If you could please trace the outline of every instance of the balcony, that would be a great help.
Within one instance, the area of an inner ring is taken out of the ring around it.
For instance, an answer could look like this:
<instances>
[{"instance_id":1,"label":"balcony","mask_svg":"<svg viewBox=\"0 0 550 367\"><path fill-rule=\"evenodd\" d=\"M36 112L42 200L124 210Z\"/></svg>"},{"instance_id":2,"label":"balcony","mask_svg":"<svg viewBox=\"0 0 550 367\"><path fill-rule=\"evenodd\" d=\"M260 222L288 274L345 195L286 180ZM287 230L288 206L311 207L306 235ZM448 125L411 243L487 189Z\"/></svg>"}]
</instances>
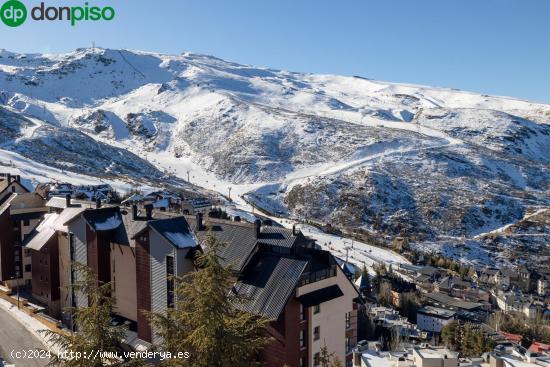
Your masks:
<instances>
[{"instance_id":1,"label":"balcony","mask_svg":"<svg viewBox=\"0 0 550 367\"><path fill-rule=\"evenodd\" d=\"M298 287L304 286L308 284L315 283L329 278L336 277L337 273L337 265L333 265L328 268L313 272L305 273L303 274L298 283Z\"/></svg>"}]
</instances>

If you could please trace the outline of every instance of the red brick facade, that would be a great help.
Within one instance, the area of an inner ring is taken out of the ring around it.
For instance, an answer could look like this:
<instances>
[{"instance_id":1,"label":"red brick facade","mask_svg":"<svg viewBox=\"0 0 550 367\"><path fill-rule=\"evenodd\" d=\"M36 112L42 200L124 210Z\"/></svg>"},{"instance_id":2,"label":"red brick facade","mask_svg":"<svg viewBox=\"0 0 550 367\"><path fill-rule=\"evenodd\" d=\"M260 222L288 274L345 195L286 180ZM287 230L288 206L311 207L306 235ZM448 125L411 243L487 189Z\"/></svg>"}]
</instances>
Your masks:
<instances>
[{"instance_id":1,"label":"red brick facade","mask_svg":"<svg viewBox=\"0 0 550 367\"><path fill-rule=\"evenodd\" d=\"M107 283L111 281L110 258L110 242L108 238L109 237L108 233L96 232L90 229L88 225L86 226L87 236L87 265L92 268L96 274L99 282L102 283Z\"/></svg>"},{"instance_id":2,"label":"red brick facade","mask_svg":"<svg viewBox=\"0 0 550 367\"><path fill-rule=\"evenodd\" d=\"M300 358L307 360L308 353L307 344L307 336L308 322L307 318L302 320L300 309L300 304L296 298L292 297L287 303L283 312L276 322L272 322L268 329L269 335L274 339L264 350L260 356L266 367L281 367L286 364L290 367L300 367ZM300 331L304 330L304 347L300 347Z\"/></svg>"},{"instance_id":3,"label":"red brick facade","mask_svg":"<svg viewBox=\"0 0 550 367\"><path fill-rule=\"evenodd\" d=\"M0 217L0 281L6 281L15 277L15 252L17 247L21 252L21 247L16 245L17 240L20 239L16 236L21 233L16 231L17 228L14 228L14 223L10 217L9 207ZM19 252L21 258L22 254ZM19 266L21 266L20 262Z\"/></svg>"},{"instance_id":4,"label":"red brick facade","mask_svg":"<svg viewBox=\"0 0 550 367\"><path fill-rule=\"evenodd\" d=\"M151 288L150 249L148 232L145 232L145 234L136 240L136 272L137 294L137 306L138 312L137 316L138 328L138 337L145 341L152 342L152 333L150 323L148 317L144 312L151 312Z\"/></svg>"},{"instance_id":5,"label":"red brick facade","mask_svg":"<svg viewBox=\"0 0 550 367\"><path fill-rule=\"evenodd\" d=\"M32 292L35 297L51 302L56 301L60 299L59 261L58 260L59 256L57 235L55 236L39 251L32 251L31 259L32 269Z\"/></svg>"}]
</instances>

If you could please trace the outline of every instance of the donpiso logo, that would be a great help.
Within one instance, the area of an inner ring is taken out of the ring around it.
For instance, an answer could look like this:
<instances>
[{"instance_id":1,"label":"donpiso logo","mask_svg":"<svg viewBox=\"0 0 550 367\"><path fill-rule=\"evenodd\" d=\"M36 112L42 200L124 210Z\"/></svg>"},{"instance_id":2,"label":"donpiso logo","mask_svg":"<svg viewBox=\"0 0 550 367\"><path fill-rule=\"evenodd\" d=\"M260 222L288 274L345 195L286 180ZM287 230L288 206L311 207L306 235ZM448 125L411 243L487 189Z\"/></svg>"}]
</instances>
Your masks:
<instances>
[{"instance_id":1,"label":"donpiso logo","mask_svg":"<svg viewBox=\"0 0 550 367\"><path fill-rule=\"evenodd\" d=\"M91 6L86 1L83 6L48 6L42 1L39 6L35 6L30 11L30 18L34 21L66 21L70 22L71 26L75 26L77 22L84 21L101 21L99 20L109 21L113 20L115 16L115 12L114 8L107 6L105 7ZM5 25L12 27L17 27L22 25L27 19L28 14L26 6L20 0L9 0L0 8L0 17Z\"/></svg>"},{"instance_id":2,"label":"donpiso logo","mask_svg":"<svg viewBox=\"0 0 550 367\"><path fill-rule=\"evenodd\" d=\"M27 17L27 10L24 4L17 0L10 0L5 2L0 9L0 17L4 24L11 27L17 27L23 24Z\"/></svg>"}]
</instances>

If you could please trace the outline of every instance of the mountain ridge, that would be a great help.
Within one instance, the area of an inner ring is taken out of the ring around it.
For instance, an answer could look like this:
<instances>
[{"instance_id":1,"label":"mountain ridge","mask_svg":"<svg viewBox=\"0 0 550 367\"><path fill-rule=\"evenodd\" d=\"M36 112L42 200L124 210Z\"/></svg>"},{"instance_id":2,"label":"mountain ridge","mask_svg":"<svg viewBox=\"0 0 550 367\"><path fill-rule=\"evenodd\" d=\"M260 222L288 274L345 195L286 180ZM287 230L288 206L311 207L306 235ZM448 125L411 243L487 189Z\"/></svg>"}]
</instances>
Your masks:
<instances>
[{"instance_id":1,"label":"mountain ridge","mask_svg":"<svg viewBox=\"0 0 550 367\"><path fill-rule=\"evenodd\" d=\"M160 182L167 178L181 183L189 169L196 183L224 193L229 186L259 207L280 215L326 222L394 235L436 237L441 235L474 236L520 219L530 207L550 205L550 105L506 97L497 97L449 89L376 81L364 78L290 72L238 64L210 56L190 53L171 55L124 50L80 49L71 53L55 55L27 55L0 51L0 104L4 110L49 126L51 138L24 135L1 147L0 154L18 154L31 161L107 179L127 181L129 185L144 183L151 177ZM71 136L73 155L62 154L63 164L45 159L52 146L30 149L34 142L47 140L58 151L69 150L60 139L50 139L60 130ZM91 153L77 147L92 144L89 138L108 152L91 170L76 169L79 158L88 163ZM7 118L0 115L0 131L8 131ZM122 159L108 161L115 154ZM114 164L114 172L105 169Z\"/></svg>"}]
</instances>

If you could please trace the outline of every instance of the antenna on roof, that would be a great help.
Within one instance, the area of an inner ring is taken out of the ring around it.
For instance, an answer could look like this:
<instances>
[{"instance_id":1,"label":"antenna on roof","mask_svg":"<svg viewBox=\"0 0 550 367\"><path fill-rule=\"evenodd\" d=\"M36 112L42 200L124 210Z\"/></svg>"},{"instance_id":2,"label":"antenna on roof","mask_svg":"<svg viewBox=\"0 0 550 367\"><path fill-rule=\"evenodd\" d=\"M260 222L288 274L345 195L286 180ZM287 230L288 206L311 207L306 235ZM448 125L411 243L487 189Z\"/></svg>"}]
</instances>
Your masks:
<instances>
[{"instance_id":1,"label":"antenna on roof","mask_svg":"<svg viewBox=\"0 0 550 367\"><path fill-rule=\"evenodd\" d=\"M92 49L95 49L96 47L95 41L92 41Z\"/></svg>"}]
</instances>

